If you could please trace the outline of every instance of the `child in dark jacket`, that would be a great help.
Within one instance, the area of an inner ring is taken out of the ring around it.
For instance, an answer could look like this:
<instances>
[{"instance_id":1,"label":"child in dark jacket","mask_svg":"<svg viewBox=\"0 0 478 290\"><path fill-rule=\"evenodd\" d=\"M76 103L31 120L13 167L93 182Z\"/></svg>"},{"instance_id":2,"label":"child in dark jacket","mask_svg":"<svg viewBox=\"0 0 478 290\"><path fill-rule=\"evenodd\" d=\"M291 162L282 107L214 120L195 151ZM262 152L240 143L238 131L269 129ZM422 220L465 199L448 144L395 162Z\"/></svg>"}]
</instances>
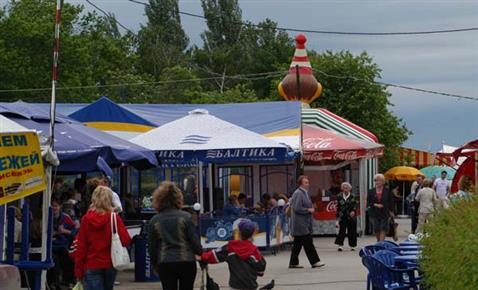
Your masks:
<instances>
[{"instance_id":1,"label":"child in dark jacket","mask_svg":"<svg viewBox=\"0 0 478 290\"><path fill-rule=\"evenodd\" d=\"M256 224L250 220L244 219L239 223L238 227L240 232L241 240L235 240L230 242L222 247L215 250L203 253L201 258L203 262L213 264L223 262L227 262L229 267L230 276L229 283L230 289L253 290L258 289L257 276L263 276L263 273L266 267L266 262L264 258L260 253L258 249L252 242L252 237L256 229Z\"/></svg>"}]
</instances>

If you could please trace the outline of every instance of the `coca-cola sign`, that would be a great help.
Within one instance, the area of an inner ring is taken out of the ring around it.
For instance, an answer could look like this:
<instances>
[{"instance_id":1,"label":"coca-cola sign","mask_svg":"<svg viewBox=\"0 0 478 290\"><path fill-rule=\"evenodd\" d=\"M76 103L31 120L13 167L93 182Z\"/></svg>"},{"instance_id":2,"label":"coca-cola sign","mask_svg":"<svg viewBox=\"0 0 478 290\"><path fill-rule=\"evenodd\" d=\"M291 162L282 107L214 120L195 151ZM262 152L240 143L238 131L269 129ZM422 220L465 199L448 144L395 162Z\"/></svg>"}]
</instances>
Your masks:
<instances>
[{"instance_id":1,"label":"coca-cola sign","mask_svg":"<svg viewBox=\"0 0 478 290\"><path fill-rule=\"evenodd\" d=\"M306 150L323 149L327 149L331 146L334 139L332 138L326 138L316 137L314 138L305 138L303 141L303 148Z\"/></svg>"},{"instance_id":2,"label":"coca-cola sign","mask_svg":"<svg viewBox=\"0 0 478 290\"><path fill-rule=\"evenodd\" d=\"M304 160L309 161L316 161L316 162L327 159L330 159L330 155L326 154L323 153L325 152L306 152L304 155Z\"/></svg>"},{"instance_id":3,"label":"coca-cola sign","mask_svg":"<svg viewBox=\"0 0 478 290\"><path fill-rule=\"evenodd\" d=\"M360 157L357 151L355 150L352 150L348 151L336 151L333 156L332 159L335 160L352 160L356 159Z\"/></svg>"},{"instance_id":4,"label":"coca-cola sign","mask_svg":"<svg viewBox=\"0 0 478 290\"><path fill-rule=\"evenodd\" d=\"M331 201L327 204L326 211L329 212L336 212L337 210L337 206L338 204L336 200L335 201Z\"/></svg>"}]
</instances>

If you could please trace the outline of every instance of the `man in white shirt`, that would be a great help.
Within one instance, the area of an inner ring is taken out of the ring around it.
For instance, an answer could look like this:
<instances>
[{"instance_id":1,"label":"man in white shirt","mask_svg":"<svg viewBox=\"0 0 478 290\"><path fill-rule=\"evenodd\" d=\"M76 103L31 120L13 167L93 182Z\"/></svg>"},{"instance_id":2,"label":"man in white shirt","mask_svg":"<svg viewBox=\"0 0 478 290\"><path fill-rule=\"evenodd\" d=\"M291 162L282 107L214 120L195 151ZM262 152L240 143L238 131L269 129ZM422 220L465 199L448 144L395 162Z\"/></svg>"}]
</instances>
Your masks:
<instances>
[{"instance_id":1,"label":"man in white shirt","mask_svg":"<svg viewBox=\"0 0 478 290\"><path fill-rule=\"evenodd\" d=\"M118 194L114 191L112 190L113 195L112 196L112 202L113 210L118 213L121 213L123 210L120 198ZM103 183L102 185L109 187L111 190L111 178L108 176L107 176L103 178L104 185Z\"/></svg>"},{"instance_id":2,"label":"man in white shirt","mask_svg":"<svg viewBox=\"0 0 478 290\"><path fill-rule=\"evenodd\" d=\"M447 195L448 197L449 190L450 188L448 180L446 179L447 175L447 171L442 171L441 174L441 178L437 179L434 184L433 187L436 193L438 198L441 200L443 207L447 208L448 202Z\"/></svg>"}]
</instances>

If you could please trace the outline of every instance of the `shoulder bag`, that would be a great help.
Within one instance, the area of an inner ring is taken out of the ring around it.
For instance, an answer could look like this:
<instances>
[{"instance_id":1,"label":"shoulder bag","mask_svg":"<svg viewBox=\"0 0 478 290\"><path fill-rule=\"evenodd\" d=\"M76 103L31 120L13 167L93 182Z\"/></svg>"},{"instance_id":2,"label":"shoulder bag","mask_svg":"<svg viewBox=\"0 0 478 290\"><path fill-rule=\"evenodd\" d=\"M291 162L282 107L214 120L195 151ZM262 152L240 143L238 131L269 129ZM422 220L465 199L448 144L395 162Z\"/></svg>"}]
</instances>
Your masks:
<instances>
[{"instance_id":1,"label":"shoulder bag","mask_svg":"<svg viewBox=\"0 0 478 290\"><path fill-rule=\"evenodd\" d=\"M126 247L123 246L120 239L118 231L117 222L117 218L116 213L111 213L111 230L112 234L111 247L111 258L113 266L115 269L120 271L125 269L129 267L130 261L129 254Z\"/></svg>"}]
</instances>

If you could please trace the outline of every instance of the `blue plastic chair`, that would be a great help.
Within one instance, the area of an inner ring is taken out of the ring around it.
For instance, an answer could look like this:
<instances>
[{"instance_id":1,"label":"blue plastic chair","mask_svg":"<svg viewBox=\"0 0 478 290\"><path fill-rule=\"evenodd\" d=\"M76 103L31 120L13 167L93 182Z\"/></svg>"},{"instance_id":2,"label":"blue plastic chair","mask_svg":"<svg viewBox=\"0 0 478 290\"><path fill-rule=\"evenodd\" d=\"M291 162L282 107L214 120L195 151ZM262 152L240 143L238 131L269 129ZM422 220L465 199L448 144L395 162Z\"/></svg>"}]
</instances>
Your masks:
<instances>
[{"instance_id":1,"label":"blue plastic chair","mask_svg":"<svg viewBox=\"0 0 478 290\"><path fill-rule=\"evenodd\" d=\"M24 204L23 211L23 216L25 217L22 221L22 235L20 260L16 261L14 259L15 244L14 237L14 230L15 208L11 207L7 209L7 231L8 235L7 237L6 260L2 263L14 265L21 270L28 271L33 274L33 284L29 286L33 290L41 290L41 275L42 271L47 270L53 267L54 263L52 255L52 245L53 223L53 212L51 206L48 210L47 244L46 255L46 259L43 261L30 261L29 258L30 245L29 240L29 217L30 215L28 202Z\"/></svg>"},{"instance_id":2,"label":"blue plastic chair","mask_svg":"<svg viewBox=\"0 0 478 290\"><path fill-rule=\"evenodd\" d=\"M385 249L389 249L393 248L398 247L398 244L395 243L391 241L386 241L385 239L384 241L380 241L375 244L375 245L384 247Z\"/></svg>"},{"instance_id":3,"label":"blue plastic chair","mask_svg":"<svg viewBox=\"0 0 478 290\"><path fill-rule=\"evenodd\" d=\"M361 257L365 256L369 256L373 255L377 252L385 249L383 246L373 245L369 245L364 247L359 251L359 256Z\"/></svg>"},{"instance_id":4,"label":"blue plastic chair","mask_svg":"<svg viewBox=\"0 0 478 290\"><path fill-rule=\"evenodd\" d=\"M367 285L367 290L371 290L370 285L373 289L384 290L397 290L404 289L408 290L411 288L418 289L415 279L415 268L399 269L390 267L380 260L373 256L365 256L362 258L362 262L369 272L371 283Z\"/></svg>"}]
</instances>

